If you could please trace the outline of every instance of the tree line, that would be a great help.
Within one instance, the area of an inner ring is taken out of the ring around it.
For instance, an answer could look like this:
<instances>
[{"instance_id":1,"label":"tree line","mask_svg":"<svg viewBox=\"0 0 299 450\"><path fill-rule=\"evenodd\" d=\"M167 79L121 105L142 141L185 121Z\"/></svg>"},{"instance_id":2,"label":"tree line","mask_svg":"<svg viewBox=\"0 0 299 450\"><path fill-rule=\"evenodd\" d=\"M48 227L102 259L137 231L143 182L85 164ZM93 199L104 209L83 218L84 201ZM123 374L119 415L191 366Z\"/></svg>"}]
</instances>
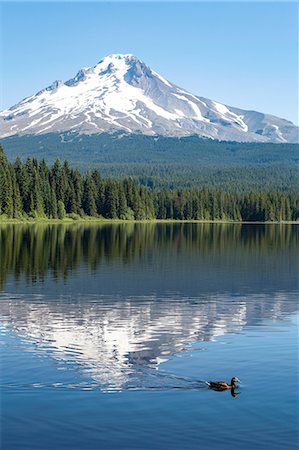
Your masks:
<instances>
[{"instance_id":1,"label":"tree line","mask_svg":"<svg viewBox=\"0 0 299 450\"><path fill-rule=\"evenodd\" d=\"M18 157L14 163L9 162L2 148L0 148L0 214L10 218L24 218L28 217L62 219L67 216L74 219L86 216L128 220L164 219L187 220L223 220L246 221L282 221L299 220L299 199L293 192L225 192L219 189L205 188L173 189L152 189L137 183L129 177L120 181L108 178L103 178L97 169L84 174L80 173L78 169L71 168L66 160L63 164L58 159L50 168L43 159L39 162L36 158L28 158L24 164Z\"/></svg>"},{"instance_id":2,"label":"tree line","mask_svg":"<svg viewBox=\"0 0 299 450\"><path fill-rule=\"evenodd\" d=\"M3 139L2 142L11 162L19 155L24 162L28 156L46 160L48 164L53 164L57 158L71 161L76 154L76 167L82 172L95 169L99 169L103 178L109 177L120 180L130 176L139 183L152 188L166 189L209 188L225 191L294 191L299 184L298 158L299 144L249 142L245 143L218 141L197 136L173 137L153 136L117 133L113 134L104 133L88 135L68 132L64 133L51 133L40 135L12 136Z\"/></svg>"}]
</instances>

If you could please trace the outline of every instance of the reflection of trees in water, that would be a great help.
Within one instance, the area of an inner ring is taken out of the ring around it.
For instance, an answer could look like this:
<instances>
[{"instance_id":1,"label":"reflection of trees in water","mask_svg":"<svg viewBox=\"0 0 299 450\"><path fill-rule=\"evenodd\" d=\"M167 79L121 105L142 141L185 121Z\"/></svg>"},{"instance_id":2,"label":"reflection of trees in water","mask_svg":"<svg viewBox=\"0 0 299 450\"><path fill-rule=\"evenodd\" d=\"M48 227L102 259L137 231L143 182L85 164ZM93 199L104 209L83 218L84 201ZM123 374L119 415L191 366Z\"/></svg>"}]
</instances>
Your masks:
<instances>
[{"instance_id":1,"label":"reflection of trees in water","mask_svg":"<svg viewBox=\"0 0 299 450\"><path fill-rule=\"evenodd\" d=\"M193 224L112 224L30 225L1 225L0 230L0 254L1 258L0 273L0 283L3 287L7 277L11 272L17 279L24 274L28 282L42 281L49 271L54 278L67 277L68 273L84 264L91 270L98 268L100 264L110 264L116 261L121 264L126 265L146 261L154 263L163 259L170 260L176 258L186 258L186 262L193 258L201 258L207 256L212 259L223 261L233 259L237 257L249 258L253 255L257 258L268 253L270 258L278 258L289 249L294 248L298 245L298 229L297 225Z\"/></svg>"}]
</instances>

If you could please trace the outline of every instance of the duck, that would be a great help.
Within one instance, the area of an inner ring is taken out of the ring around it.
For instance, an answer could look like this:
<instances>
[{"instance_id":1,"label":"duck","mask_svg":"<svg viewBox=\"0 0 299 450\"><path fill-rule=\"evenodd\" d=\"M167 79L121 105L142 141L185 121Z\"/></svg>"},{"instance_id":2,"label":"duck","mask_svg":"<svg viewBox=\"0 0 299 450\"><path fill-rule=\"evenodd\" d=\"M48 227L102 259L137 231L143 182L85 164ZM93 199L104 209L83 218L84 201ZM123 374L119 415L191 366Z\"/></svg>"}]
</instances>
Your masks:
<instances>
[{"instance_id":1,"label":"duck","mask_svg":"<svg viewBox=\"0 0 299 450\"><path fill-rule=\"evenodd\" d=\"M211 381L207 382L208 385L211 389L219 391L231 390L235 390L238 386L236 384L238 381L239 383L241 382L237 377L233 377L230 383L228 383L224 381Z\"/></svg>"}]
</instances>

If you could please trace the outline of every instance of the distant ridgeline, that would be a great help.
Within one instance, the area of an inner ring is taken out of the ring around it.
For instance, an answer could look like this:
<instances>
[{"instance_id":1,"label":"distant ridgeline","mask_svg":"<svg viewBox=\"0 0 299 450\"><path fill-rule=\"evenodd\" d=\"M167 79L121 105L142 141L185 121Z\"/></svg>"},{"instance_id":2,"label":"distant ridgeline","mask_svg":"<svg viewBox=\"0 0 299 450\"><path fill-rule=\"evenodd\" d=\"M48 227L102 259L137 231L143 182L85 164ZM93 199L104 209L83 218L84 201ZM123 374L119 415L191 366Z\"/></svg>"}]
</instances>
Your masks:
<instances>
[{"instance_id":1,"label":"distant ridgeline","mask_svg":"<svg viewBox=\"0 0 299 450\"><path fill-rule=\"evenodd\" d=\"M101 175L121 179L131 177L144 186L169 188L200 187L216 188L225 191L265 191L274 190L295 192L299 184L298 166L299 158L299 144L251 143L223 142L194 136L180 138L129 134L108 134L80 135L73 133L51 133L42 135L13 136L1 140L10 161L14 161L18 155L24 162L27 157L44 158L47 163L54 163L56 159L67 160L75 167L82 171L100 169Z\"/></svg>"},{"instance_id":2,"label":"distant ridgeline","mask_svg":"<svg viewBox=\"0 0 299 450\"><path fill-rule=\"evenodd\" d=\"M30 158L24 163L18 158L14 164L9 162L0 146L0 216L12 218L32 217L37 218L47 217L63 219L67 214L74 219L84 216L94 216L115 219L135 220L152 219L207 220L264 221L299 220L299 200L296 194L291 192L260 191L243 193L238 191L232 192L227 192L212 188L166 189L145 187L130 178L119 181L107 178L103 179L97 170L81 174L78 169L70 169L68 162L61 163L57 159L52 167L48 167L45 161Z\"/></svg>"}]
</instances>

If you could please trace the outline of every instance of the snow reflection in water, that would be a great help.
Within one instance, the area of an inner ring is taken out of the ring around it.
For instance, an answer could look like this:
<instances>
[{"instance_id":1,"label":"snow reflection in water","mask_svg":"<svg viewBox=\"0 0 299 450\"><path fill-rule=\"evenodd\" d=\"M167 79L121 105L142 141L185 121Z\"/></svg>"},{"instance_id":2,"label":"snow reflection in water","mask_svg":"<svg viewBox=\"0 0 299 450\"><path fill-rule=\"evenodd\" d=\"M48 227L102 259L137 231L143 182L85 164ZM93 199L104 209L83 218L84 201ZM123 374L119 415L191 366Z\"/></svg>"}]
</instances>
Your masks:
<instances>
[{"instance_id":1,"label":"snow reflection in water","mask_svg":"<svg viewBox=\"0 0 299 450\"><path fill-rule=\"evenodd\" d=\"M20 339L20 347L28 352L54 360L60 368L78 371L84 381L67 383L6 383L7 387L61 388L96 389L107 391L130 389L195 389L206 388L204 381L179 377L164 371L163 363L174 357L188 356L196 350L205 350L204 342L212 341L226 334L242 333L245 327L255 326L263 319L282 319L296 310L296 303L290 294L277 293L273 295L249 295L245 297L227 295L192 298L184 298L174 294L161 298L155 296L133 297L128 298L90 295L85 297L79 295L54 297L43 295L34 296L0 293L2 324L2 333L12 334Z\"/></svg>"}]
</instances>

